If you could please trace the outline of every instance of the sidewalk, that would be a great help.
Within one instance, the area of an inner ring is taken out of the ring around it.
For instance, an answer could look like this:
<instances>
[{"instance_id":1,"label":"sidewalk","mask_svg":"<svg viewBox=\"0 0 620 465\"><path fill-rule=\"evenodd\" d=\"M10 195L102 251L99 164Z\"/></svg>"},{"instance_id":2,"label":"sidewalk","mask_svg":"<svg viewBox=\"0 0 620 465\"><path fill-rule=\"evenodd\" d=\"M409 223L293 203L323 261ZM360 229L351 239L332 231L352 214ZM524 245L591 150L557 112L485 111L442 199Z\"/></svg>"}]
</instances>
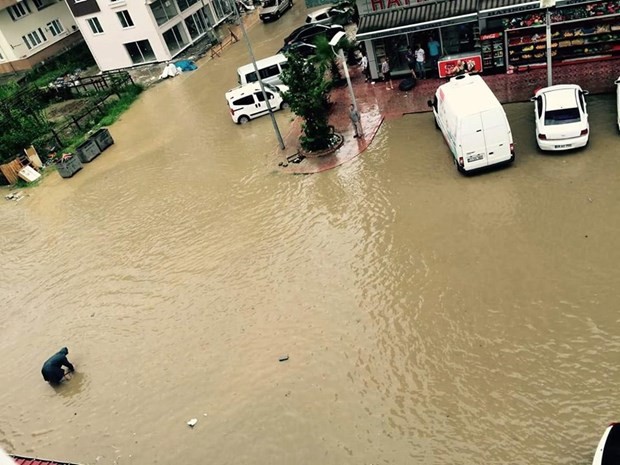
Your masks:
<instances>
[{"instance_id":1,"label":"sidewalk","mask_svg":"<svg viewBox=\"0 0 620 465\"><path fill-rule=\"evenodd\" d=\"M330 122L344 138L343 144L332 154L318 158L305 158L301 159L298 155L301 130L301 119L296 117L284 139L286 150L276 149L275 156L278 161L289 160L279 167L282 172L289 174L312 174L334 168L354 159L366 150L371 143L385 118L397 118L410 113L417 113L429 111L427 102L445 80L441 79L418 80L417 86L412 91L404 92L398 89L399 79L393 80L394 90L388 90L383 82L366 83L358 68L354 67L350 69L352 84L360 113L365 137L360 139L354 138L353 128L348 115L350 99L347 87L335 88L329 96L334 104ZM620 72L620 59L556 66L553 70L554 84L577 83L594 94L611 92L615 90L614 82ZM520 73L491 75L483 77L501 103L507 103L527 101L534 93L535 89L546 86L547 76L545 67Z\"/></svg>"}]
</instances>

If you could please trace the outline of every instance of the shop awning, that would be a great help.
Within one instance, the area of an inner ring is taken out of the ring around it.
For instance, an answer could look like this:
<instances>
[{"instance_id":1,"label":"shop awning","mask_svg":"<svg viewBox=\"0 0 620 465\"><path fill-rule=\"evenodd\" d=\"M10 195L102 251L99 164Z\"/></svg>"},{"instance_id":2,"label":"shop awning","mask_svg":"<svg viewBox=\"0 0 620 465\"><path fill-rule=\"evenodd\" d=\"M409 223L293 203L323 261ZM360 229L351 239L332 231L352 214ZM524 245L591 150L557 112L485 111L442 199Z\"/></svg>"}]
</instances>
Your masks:
<instances>
[{"instance_id":1,"label":"shop awning","mask_svg":"<svg viewBox=\"0 0 620 465\"><path fill-rule=\"evenodd\" d=\"M365 40L398 35L431 28L476 21L478 0L459 0L457 1L446 1L422 3L415 6L393 9L361 16L357 35L357 40Z\"/></svg>"},{"instance_id":2,"label":"shop awning","mask_svg":"<svg viewBox=\"0 0 620 465\"><path fill-rule=\"evenodd\" d=\"M523 12L540 9L540 1L528 0L480 0L479 9L479 14L480 18L510 14L517 14ZM557 0L555 6L558 8L588 3L591 3L598 0Z\"/></svg>"},{"instance_id":3,"label":"shop awning","mask_svg":"<svg viewBox=\"0 0 620 465\"><path fill-rule=\"evenodd\" d=\"M485 17L503 15L523 12L538 9L540 8L540 1L524 0L480 0L479 11L480 17Z\"/></svg>"}]
</instances>

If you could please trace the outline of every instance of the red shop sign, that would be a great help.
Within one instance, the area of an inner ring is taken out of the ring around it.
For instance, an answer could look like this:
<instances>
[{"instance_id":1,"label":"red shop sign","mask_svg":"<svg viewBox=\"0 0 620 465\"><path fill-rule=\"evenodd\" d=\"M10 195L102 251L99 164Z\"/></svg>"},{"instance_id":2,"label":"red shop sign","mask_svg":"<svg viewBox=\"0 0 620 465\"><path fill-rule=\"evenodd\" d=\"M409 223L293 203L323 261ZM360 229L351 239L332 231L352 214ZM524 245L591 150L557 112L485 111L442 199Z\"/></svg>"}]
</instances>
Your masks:
<instances>
[{"instance_id":1,"label":"red shop sign","mask_svg":"<svg viewBox=\"0 0 620 465\"><path fill-rule=\"evenodd\" d=\"M438 63L439 73L440 78L452 77L453 76L464 73L478 73L482 71L482 61L480 55L473 55L469 56L463 56L453 59L440 60Z\"/></svg>"}]
</instances>

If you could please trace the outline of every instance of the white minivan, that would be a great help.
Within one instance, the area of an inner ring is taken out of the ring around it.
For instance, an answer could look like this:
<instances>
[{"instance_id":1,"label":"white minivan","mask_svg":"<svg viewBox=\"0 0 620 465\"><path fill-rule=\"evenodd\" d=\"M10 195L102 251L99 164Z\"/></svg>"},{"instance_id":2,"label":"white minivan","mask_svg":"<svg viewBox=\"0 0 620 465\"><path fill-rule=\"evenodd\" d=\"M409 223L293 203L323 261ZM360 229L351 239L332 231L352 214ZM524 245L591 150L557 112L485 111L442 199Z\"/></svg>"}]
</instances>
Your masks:
<instances>
[{"instance_id":1,"label":"white minivan","mask_svg":"<svg viewBox=\"0 0 620 465\"><path fill-rule=\"evenodd\" d=\"M276 85L282 84L280 76L281 72L286 68L288 64L286 56L282 54L278 54L267 58L259 60L256 63L261 80L265 83ZM237 68L238 80L239 85L243 85L259 81L253 64L253 62Z\"/></svg>"},{"instance_id":2,"label":"white minivan","mask_svg":"<svg viewBox=\"0 0 620 465\"><path fill-rule=\"evenodd\" d=\"M617 117L618 129L620 132L620 76L615 82L617 90Z\"/></svg>"},{"instance_id":3,"label":"white minivan","mask_svg":"<svg viewBox=\"0 0 620 465\"><path fill-rule=\"evenodd\" d=\"M279 19L281 15L293 6L292 0L263 0L259 12L259 17L263 22L275 20Z\"/></svg>"},{"instance_id":4,"label":"white minivan","mask_svg":"<svg viewBox=\"0 0 620 465\"><path fill-rule=\"evenodd\" d=\"M427 101L434 114L436 125L441 130L453 156L457 169L461 172L467 172L500 163L509 163L515 160L515 153L511 129L502 106L485 82L479 75L464 74L453 78L438 88L433 100Z\"/></svg>"},{"instance_id":5,"label":"white minivan","mask_svg":"<svg viewBox=\"0 0 620 465\"><path fill-rule=\"evenodd\" d=\"M229 90L225 95L230 111L232 119L235 123L244 124L255 118L268 114L269 110L263 93L259 83L252 83ZM279 86L264 83L265 93L272 111L280 110L288 107L288 105L284 100L282 94L288 90L288 87L283 85Z\"/></svg>"}]
</instances>

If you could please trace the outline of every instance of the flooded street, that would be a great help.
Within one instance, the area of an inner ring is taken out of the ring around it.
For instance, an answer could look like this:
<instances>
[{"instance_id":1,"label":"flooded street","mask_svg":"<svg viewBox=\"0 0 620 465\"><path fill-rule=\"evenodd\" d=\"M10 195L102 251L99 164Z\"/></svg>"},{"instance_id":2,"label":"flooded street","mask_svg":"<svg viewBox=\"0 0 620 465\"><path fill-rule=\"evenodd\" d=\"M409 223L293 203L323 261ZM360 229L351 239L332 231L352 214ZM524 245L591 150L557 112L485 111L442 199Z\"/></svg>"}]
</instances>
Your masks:
<instances>
[{"instance_id":1,"label":"flooded street","mask_svg":"<svg viewBox=\"0 0 620 465\"><path fill-rule=\"evenodd\" d=\"M249 61L244 44L239 42L218 59L150 90L109 130L117 143L68 181L53 173L22 202L0 202L3 272L0 347L6 362L0 375L0 445L10 452L92 464L442 464L588 465L606 424L619 419L620 343L618 304L620 245L620 148L612 95L588 97L591 136L588 148L571 154L545 155L536 152L532 103L507 105L518 156L513 167L471 177L459 176L429 112L386 121L368 150L348 165L313 176L290 176L277 173L276 140L268 117L240 126L232 124L223 93L235 85L235 69ZM251 32L257 57L270 56L305 15L299 3L276 24L256 25ZM78 373L56 391L41 379L41 363L66 344ZM285 133L293 115L287 111L275 114ZM194 430L185 425L191 417L199 420Z\"/></svg>"}]
</instances>

